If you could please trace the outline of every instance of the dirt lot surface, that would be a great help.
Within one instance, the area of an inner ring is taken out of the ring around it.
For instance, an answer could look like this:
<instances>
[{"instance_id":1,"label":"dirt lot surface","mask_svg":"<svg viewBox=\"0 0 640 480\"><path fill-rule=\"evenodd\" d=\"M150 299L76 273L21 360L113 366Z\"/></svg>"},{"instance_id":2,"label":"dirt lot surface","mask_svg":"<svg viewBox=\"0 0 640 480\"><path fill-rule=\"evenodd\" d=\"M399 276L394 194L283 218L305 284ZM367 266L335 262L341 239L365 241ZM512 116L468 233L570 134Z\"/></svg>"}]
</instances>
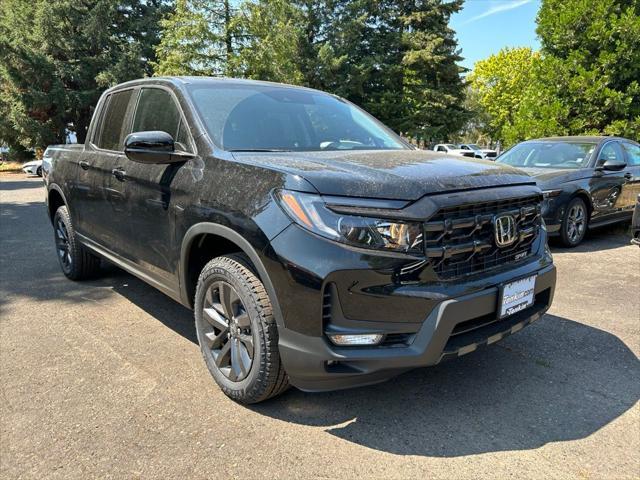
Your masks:
<instances>
[{"instance_id":1,"label":"dirt lot surface","mask_svg":"<svg viewBox=\"0 0 640 480\"><path fill-rule=\"evenodd\" d=\"M52 231L44 210L42 180L18 175L0 176L0 478L415 478L541 478L619 479L640 477L640 249L630 246L625 228L592 233L581 247L570 251L553 247L559 278L555 301L549 315L502 343L433 368L416 370L378 386L324 394L306 394L295 390L264 404L248 408L228 400L216 387L204 365L196 341L191 312L135 278L111 266L100 279L78 284L64 279L54 255Z\"/></svg>"}]
</instances>

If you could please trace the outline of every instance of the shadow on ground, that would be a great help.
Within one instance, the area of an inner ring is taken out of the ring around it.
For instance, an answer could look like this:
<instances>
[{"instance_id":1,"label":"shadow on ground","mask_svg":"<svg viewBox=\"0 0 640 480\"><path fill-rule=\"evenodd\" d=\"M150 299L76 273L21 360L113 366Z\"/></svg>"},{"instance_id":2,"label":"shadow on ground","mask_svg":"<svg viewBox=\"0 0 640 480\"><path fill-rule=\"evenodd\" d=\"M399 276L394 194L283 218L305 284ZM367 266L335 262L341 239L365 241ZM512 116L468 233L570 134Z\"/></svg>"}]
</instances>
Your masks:
<instances>
[{"instance_id":1,"label":"shadow on ground","mask_svg":"<svg viewBox=\"0 0 640 480\"><path fill-rule=\"evenodd\" d=\"M8 179L6 174L0 184L0 192L5 191L11 191L27 189L39 188L43 188L43 199L44 197L44 184L42 181L38 182L32 180L30 181L22 179ZM28 177L34 179L39 177Z\"/></svg>"},{"instance_id":2,"label":"shadow on ground","mask_svg":"<svg viewBox=\"0 0 640 480\"><path fill-rule=\"evenodd\" d=\"M291 390L281 398L251 408L256 412L288 422L324 428L333 435L362 446L395 454L452 457L490 452L534 449L546 444L588 437L633 407L640 398L640 363L626 345L613 335L568 319L547 315L543 319L505 342L435 367L415 370L377 386L338 392L311 394Z\"/></svg>"},{"instance_id":3,"label":"shadow on ground","mask_svg":"<svg viewBox=\"0 0 640 480\"><path fill-rule=\"evenodd\" d=\"M623 247L629 245L631 237L630 223L630 219L625 223L618 224L601 227L588 231L582 243L576 247L572 248L563 247L557 237L550 237L549 242L552 252L585 253L590 253L596 251L601 251Z\"/></svg>"}]
</instances>

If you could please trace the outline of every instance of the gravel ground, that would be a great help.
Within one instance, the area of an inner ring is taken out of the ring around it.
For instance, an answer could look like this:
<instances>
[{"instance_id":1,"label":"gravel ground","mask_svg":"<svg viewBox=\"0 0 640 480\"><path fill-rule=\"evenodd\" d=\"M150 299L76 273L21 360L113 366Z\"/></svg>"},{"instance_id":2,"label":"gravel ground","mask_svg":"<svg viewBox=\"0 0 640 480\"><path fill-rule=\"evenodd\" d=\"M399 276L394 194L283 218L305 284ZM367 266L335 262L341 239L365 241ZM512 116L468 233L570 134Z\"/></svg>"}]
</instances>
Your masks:
<instances>
[{"instance_id":1,"label":"gravel ground","mask_svg":"<svg viewBox=\"0 0 640 480\"><path fill-rule=\"evenodd\" d=\"M267 403L247 408L228 400L216 387L204 365L196 341L191 312L135 278L115 268L106 268L102 278L81 284L68 281L62 276L54 254L52 231L43 206L44 191L41 180L16 174L0 177L0 478L314 478L522 478L640 479L640 331L640 249L630 246L625 228L592 232L582 246L573 250L553 249L559 276L554 306L543 319L499 344L436 367L416 370L378 386L323 394L306 394L294 389Z\"/></svg>"}]
</instances>

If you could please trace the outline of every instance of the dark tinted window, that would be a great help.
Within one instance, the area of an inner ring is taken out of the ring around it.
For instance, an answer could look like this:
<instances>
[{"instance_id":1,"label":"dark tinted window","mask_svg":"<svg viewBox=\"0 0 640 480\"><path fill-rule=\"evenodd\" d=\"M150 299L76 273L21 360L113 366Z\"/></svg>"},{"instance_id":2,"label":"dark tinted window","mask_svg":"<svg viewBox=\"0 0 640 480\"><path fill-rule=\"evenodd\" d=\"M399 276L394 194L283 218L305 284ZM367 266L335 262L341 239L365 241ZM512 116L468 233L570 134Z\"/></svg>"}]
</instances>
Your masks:
<instances>
[{"instance_id":1,"label":"dark tinted window","mask_svg":"<svg viewBox=\"0 0 640 480\"><path fill-rule=\"evenodd\" d=\"M625 142L622 144L627 154L627 160L630 166L640 166L640 146Z\"/></svg>"},{"instance_id":2,"label":"dark tinted window","mask_svg":"<svg viewBox=\"0 0 640 480\"><path fill-rule=\"evenodd\" d=\"M132 95L133 90L128 90L111 94L107 100L106 105L106 109L102 117L101 126L101 132L97 141L98 146L103 149L121 151L122 149L124 138L127 132L125 121L125 117L128 105Z\"/></svg>"},{"instance_id":3,"label":"dark tinted window","mask_svg":"<svg viewBox=\"0 0 640 480\"><path fill-rule=\"evenodd\" d=\"M176 143L176 149L185 150L189 150L189 146L188 137L185 126L181 121L181 117L180 112L176 103L168 91L156 88L143 88L141 94L135 116L133 127L133 132L150 131L163 131L170 134L174 139Z\"/></svg>"},{"instance_id":4,"label":"dark tinted window","mask_svg":"<svg viewBox=\"0 0 640 480\"><path fill-rule=\"evenodd\" d=\"M226 150L288 150L307 151L373 149L397 149L406 148L400 139L373 118L358 108L334 96L314 91L275 86L254 84L221 84L217 86L204 87L196 84L188 87L205 126L214 142Z\"/></svg>"}]
</instances>

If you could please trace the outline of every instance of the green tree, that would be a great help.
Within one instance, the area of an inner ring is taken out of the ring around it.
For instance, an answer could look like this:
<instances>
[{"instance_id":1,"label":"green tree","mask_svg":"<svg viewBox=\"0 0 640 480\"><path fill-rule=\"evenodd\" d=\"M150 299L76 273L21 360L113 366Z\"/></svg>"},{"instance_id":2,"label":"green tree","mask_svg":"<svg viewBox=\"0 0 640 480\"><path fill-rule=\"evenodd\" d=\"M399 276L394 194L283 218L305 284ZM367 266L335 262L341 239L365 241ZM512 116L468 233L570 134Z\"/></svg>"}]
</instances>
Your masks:
<instances>
[{"instance_id":1,"label":"green tree","mask_svg":"<svg viewBox=\"0 0 640 480\"><path fill-rule=\"evenodd\" d=\"M0 104L3 114L0 123L0 135L10 146L39 147L62 141L67 123L75 123L79 141L83 141L91 117L92 109L104 89L117 83L151 74L149 61L154 58L153 47L158 40L158 21L164 8L161 0L59 0L52 2L45 0L2 0L0 15Z\"/></svg>"},{"instance_id":2,"label":"green tree","mask_svg":"<svg viewBox=\"0 0 640 480\"><path fill-rule=\"evenodd\" d=\"M537 19L542 48L539 54L523 49L507 50L477 63L470 78L474 91L479 94L481 105L490 117L489 131L494 138L502 139L508 145L519 141L543 136L556 135L605 134L640 138L640 0L543 0Z\"/></svg>"},{"instance_id":3,"label":"green tree","mask_svg":"<svg viewBox=\"0 0 640 480\"><path fill-rule=\"evenodd\" d=\"M464 89L454 33L448 26L450 15L460 8L462 0L321 0L259 0L243 3L236 21L236 34L240 45L234 65L235 75L304 85L332 92L362 106L396 130L416 136L429 137L447 135L459 129L466 115L463 105Z\"/></svg>"},{"instance_id":4,"label":"green tree","mask_svg":"<svg viewBox=\"0 0 640 480\"><path fill-rule=\"evenodd\" d=\"M320 88L330 91L347 99L364 108L396 129L404 113L402 106L402 54L400 8L396 2L384 0L334 0L328 3L325 16L326 25L320 32L319 38L321 42L318 49L316 74Z\"/></svg>"},{"instance_id":5,"label":"green tree","mask_svg":"<svg viewBox=\"0 0 640 480\"><path fill-rule=\"evenodd\" d=\"M243 5L239 13L232 21L231 33L238 45L236 54L230 58L230 72L234 76L293 84L305 84L302 63L295 60L300 58L305 19L302 10L289 0L259 0L255 2L248 2Z\"/></svg>"},{"instance_id":6,"label":"green tree","mask_svg":"<svg viewBox=\"0 0 640 480\"><path fill-rule=\"evenodd\" d=\"M162 36L160 43L156 47L157 61L152 64L156 75L222 75L228 73L228 63L231 57L233 49L230 27L232 14L229 0L177 0L175 8L167 17L160 21Z\"/></svg>"},{"instance_id":7,"label":"green tree","mask_svg":"<svg viewBox=\"0 0 640 480\"><path fill-rule=\"evenodd\" d=\"M561 104L566 115L561 123L569 134L596 133L623 135L633 138L640 138L640 0L600 0L596 2L585 0L544 0L537 18L538 26L537 31L541 41L547 69L539 75L539 81ZM533 123L544 121L544 109L532 118Z\"/></svg>"},{"instance_id":8,"label":"green tree","mask_svg":"<svg viewBox=\"0 0 640 480\"><path fill-rule=\"evenodd\" d=\"M461 9L463 0L444 1L424 0L420 1L410 0L403 2L400 14L401 28L401 48L403 72L403 105L406 111L396 127L399 131L406 132L415 137L432 140L447 137L460 130L468 117L463 101L465 85L461 77L464 70L457 64L463 59L459 54L454 31L448 26L451 15Z\"/></svg>"},{"instance_id":9,"label":"green tree","mask_svg":"<svg viewBox=\"0 0 640 480\"><path fill-rule=\"evenodd\" d=\"M528 91L535 80L533 75L535 63L540 61L540 55L529 48L505 48L498 53L476 63L472 72L468 78L472 91L472 95L476 98L480 115L486 115L487 121L485 126L486 132L492 139L505 140L506 129L512 126L519 114L519 108L525 97L524 93Z\"/></svg>"}]
</instances>

